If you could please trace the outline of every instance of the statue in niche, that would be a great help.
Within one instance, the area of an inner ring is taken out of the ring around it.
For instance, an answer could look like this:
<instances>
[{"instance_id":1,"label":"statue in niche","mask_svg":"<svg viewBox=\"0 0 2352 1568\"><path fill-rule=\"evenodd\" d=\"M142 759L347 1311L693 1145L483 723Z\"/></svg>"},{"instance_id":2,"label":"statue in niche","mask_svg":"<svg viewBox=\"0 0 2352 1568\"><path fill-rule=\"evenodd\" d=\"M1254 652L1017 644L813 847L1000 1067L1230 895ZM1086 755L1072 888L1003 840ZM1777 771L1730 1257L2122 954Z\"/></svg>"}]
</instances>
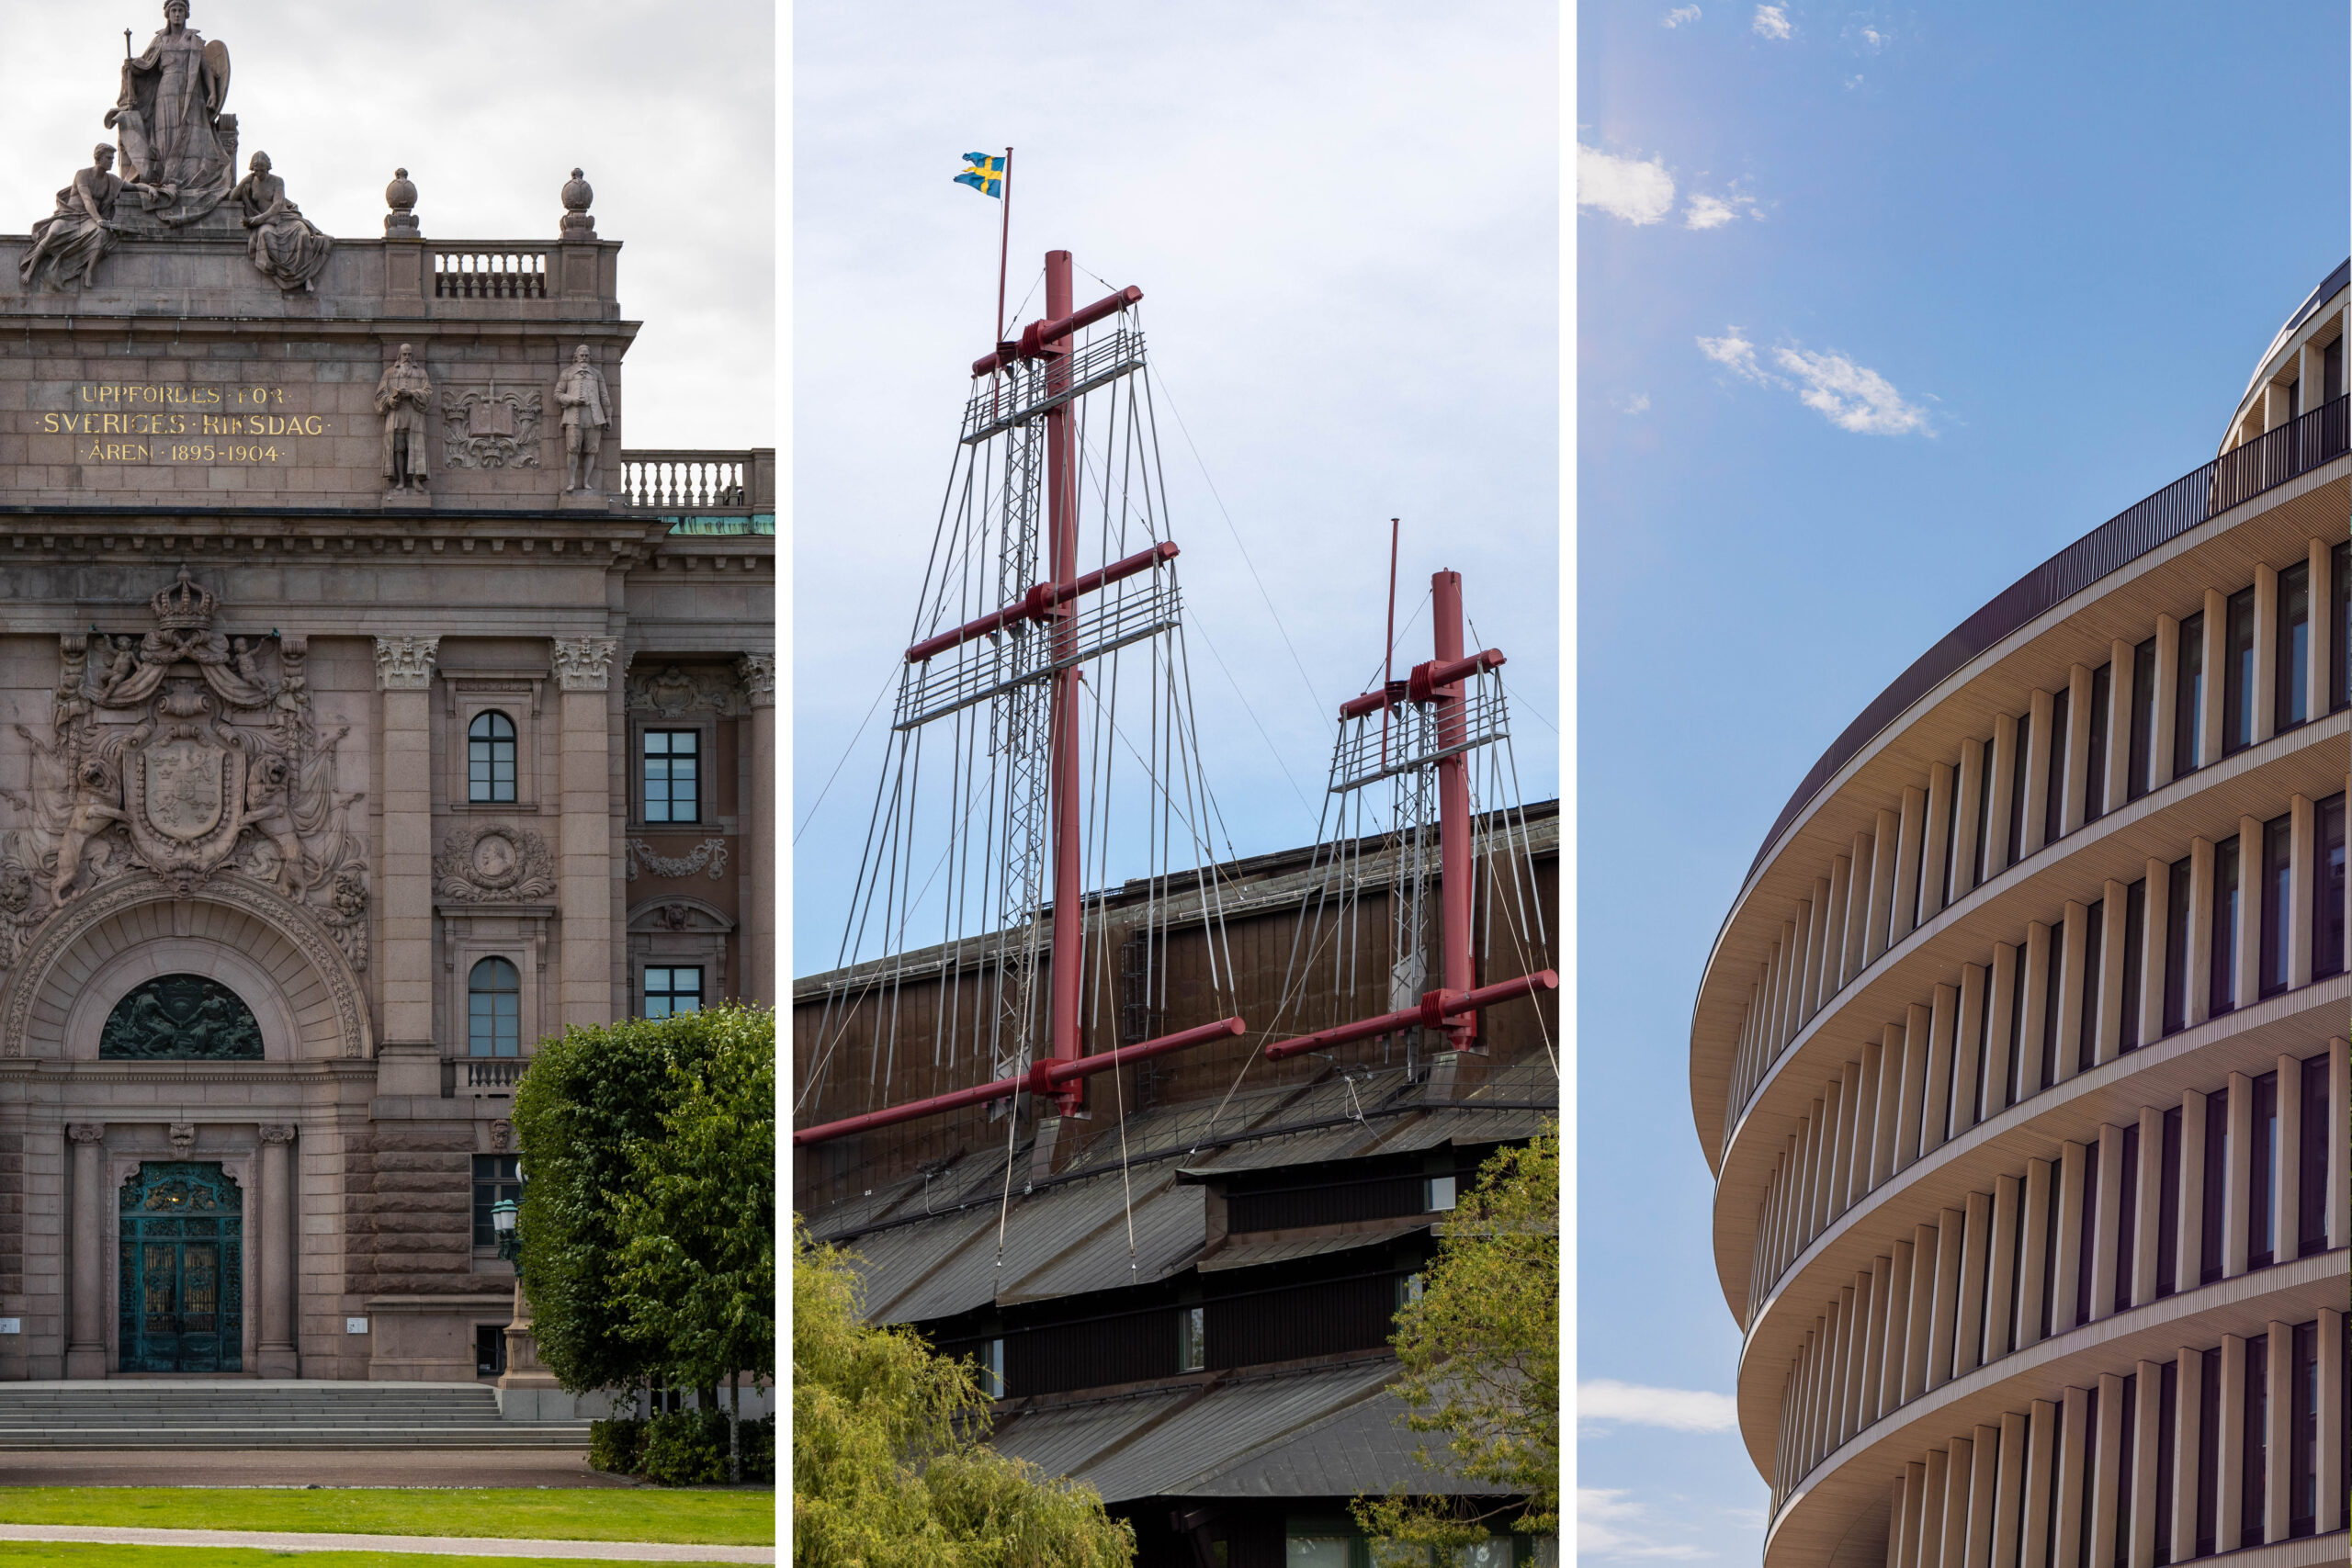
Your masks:
<instances>
[{"instance_id":1,"label":"statue in niche","mask_svg":"<svg viewBox=\"0 0 2352 1568\"><path fill-rule=\"evenodd\" d=\"M82 288L93 284L97 263L119 243L119 231L115 220L115 207L127 184L111 172L116 150L104 142L95 146L92 167L77 172L70 185L57 193L55 213L31 226L33 243L19 262L20 281L30 288L46 266L50 288L60 288L78 271Z\"/></svg>"},{"instance_id":2,"label":"statue in niche","mask_svg":"<svg viewBox=\"0 0 2352 1568\"><path fill-rule=\"evenodd\" d=\"M424 492L430 476L424 412L432 396L432 387L422 366L413 361L411 344L401 344L394 363L382 373L373 404L383 419L382 468L388 492L410 491Z\"/></svg>"},{"instance_id":3,"label":"statue in niche","mask_svg":"<svg viewBox=\"0 0 2352 1568\"><path fill-rule=\"evenodd\" d=\"M99 1052L101 1059L258 1060L264 1056L262 1033L250 1009L232 989L206 976L175 973L147 981L125 996L114 1008L101 1032Z\"/></svg>"},{"instance_id":4,"label":"statue in niche","mask_svg":"<svg viewBox=\"0 0 2352 1568\"><path fill-rule=\"evenodd\" d=\"M104 121L122 140L126 175L134 184L146 188L141 204L169 224L184 224L206 214L228 197L234 180L235 121L221 112L231 75L225 44L207 41L188 26L188 0L165 0L165 25L141 56L125 60L118 101Z\"/></svg>"},{"instance_id":5,"label":"statue in niche","mask_svg":"<svg viewBox=\"0 0 2352 1568\"><path fill-rule=\"evenodd\" d=\"M558 381L555 399L562 410L561 422L565 432L567 462L567 493L594 490L603 433L609 421L609 404L601 373L590 360L590 349L584 344L576 349L573 361Z\"/></svg>"},{"instance_id":6,"label":"statue in niche","mask_svg":"<svg viewBox=\"0 0 2352 1568\"><path fill-rule=\"evenodd\" d=\"M298 206L286 198L284 182L271 172L272 164L266 152L258 151L251 157L250 172L231 194L244 210L243 226L252 232L248 243L249 260L284 291L315 291L315 278L324 270L334 242L302 217Z\"/></svg>"}]
</instances>

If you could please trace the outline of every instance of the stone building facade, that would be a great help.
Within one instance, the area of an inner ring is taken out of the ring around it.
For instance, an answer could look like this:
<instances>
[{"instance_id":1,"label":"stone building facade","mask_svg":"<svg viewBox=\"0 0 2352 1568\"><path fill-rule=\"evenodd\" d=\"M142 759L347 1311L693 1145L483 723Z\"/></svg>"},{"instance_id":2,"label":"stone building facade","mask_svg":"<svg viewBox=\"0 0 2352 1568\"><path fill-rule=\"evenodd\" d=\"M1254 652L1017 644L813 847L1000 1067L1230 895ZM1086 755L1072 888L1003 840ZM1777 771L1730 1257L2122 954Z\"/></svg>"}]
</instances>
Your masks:
<instances>
[{"instance_id":1,"label":"stone building facade","mask_svg":"<svg viewBox=\"0 0 2352 1568\"><path fill-rule=\"evenodd\" d=\"M427 239L406 174L392 180L382 237L331 239L307 222L263 159L237 182L225 50L187 30L178 5L104 118L120 148L93 159L32 234L0 237L0 1379L100 1378L134 1371L380 1380L461 1380L504 1371L514 1280L486 1236L487 1204L514 1183L511 1095L537 1039L570 1026L772 994L774 454L624 452L624 359L640 324L621 315L617 242L596 235L585 178L551 170L548 239L488 243ZM537 1382L522 1337L510 1382Z\"/></svg>"}]
</instances>

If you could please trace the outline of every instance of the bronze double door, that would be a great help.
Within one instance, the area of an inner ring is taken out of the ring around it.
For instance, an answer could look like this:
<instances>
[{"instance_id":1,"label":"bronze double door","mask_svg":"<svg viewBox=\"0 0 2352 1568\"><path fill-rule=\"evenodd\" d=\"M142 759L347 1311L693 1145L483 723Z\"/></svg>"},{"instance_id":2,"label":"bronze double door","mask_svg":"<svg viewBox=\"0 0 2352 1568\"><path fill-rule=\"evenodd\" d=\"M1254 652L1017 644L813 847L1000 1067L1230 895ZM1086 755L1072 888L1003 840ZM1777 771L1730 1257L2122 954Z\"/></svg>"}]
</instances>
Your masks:
<instances>
[{"instance_id":1,"label":"bronze double door","mask_svg":"<svg viewBox=\"0 0 2352 1568\"><path fill-rule=\"evenodd\" d=\"M119 1356L121 1371L202 1373L242 1370L242 1193L218 1164L174 1163L143 1165L123 1187L120 1203Z\"/></svg>"}]
</instances>

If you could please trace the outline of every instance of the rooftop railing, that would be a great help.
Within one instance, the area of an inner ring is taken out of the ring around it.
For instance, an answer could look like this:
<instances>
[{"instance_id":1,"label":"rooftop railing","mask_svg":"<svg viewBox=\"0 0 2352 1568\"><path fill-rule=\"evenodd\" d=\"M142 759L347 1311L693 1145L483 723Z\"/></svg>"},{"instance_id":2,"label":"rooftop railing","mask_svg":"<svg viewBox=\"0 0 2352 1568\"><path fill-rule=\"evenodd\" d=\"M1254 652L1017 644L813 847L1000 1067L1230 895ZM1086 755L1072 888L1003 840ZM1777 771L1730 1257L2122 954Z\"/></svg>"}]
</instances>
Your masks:
<instances>
[{"instance_id":1,"label":"rooftop railing","mask_svg":"<svg viewBox=\"0 0 2352 1568\"><path fill-rule=\"evenodd\" d=\"M1863 710L1815 764L1777 818L1748 871L1752 882L1794 820L1845 765L1916 703L1980 654L2107 575L2232 509L2346 454L2352 399L2340 397L2229 451L2144 499L2064 548L1989 602L1927 651Z\"/></svg>"},{"instance_id":2,"label":"rooftop railing","mask_svg":"<svg viewBox=\"0 0 2352 1568\"><path fill-rule=\"evenodd\" d=\"M731 535L771 535L775 533L775 452L772 447L743 450L641 450L622 452L620 489L624 506L670 519L673 534Z\"/></svg>"}]
</instances>

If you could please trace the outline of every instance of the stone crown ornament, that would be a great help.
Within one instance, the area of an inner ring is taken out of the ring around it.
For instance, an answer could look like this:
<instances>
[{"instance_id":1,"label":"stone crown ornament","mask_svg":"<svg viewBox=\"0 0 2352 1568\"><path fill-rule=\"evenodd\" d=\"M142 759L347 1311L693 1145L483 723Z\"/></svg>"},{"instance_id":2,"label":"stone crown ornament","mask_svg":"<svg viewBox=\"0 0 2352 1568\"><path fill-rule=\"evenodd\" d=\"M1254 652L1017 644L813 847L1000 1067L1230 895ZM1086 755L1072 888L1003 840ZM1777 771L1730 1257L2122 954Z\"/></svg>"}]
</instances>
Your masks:
<instances>
[{"instance_id":1,"label":"stone crown ornament","mask_svg":"<svg viewBox=\"0 0 2352 1568\"><path fill-rule=\"evenodd\" d=\"M216 594L194 582L187 567L180 568L176 581L151 597L150 604L160 630L208 629L220 603Z\"/></svg>"}]
</instances>

